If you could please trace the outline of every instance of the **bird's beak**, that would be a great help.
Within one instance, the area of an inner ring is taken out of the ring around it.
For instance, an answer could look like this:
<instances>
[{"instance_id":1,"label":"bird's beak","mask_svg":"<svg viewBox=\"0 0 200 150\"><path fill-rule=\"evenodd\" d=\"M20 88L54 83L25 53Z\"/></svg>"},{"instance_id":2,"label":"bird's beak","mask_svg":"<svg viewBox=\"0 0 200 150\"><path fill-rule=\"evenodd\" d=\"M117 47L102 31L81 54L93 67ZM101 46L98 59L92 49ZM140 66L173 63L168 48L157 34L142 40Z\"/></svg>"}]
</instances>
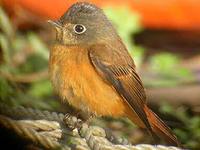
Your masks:
<instances>
[{"instance_id":1,"label":"bird's beak","mask_svg":"<svg viewBox=\"0 0 200 150\"><path fill-rule=\"evenodd\" d=\"M46 21L53 26L53 28L54 26L56 30L60 30L62 27L61 23L59 21L55 21L50 20Z\"/></svg>"}]
</instances>

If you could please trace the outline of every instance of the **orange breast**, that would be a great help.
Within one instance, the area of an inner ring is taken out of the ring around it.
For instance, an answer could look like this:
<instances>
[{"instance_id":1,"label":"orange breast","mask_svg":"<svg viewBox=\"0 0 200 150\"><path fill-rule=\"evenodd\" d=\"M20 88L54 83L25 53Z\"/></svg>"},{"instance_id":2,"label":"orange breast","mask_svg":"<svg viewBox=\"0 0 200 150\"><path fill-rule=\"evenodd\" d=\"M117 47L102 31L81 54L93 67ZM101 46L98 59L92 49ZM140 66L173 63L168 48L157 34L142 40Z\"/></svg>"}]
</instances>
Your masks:
<instances>
[{"instance_id":1,"label":"orange breast","mask_svg":"<svg viewBox=\"0 0 200 150\"><path fill-rule=\"evenodd\" d=\"M127 106L125 103L112 87L102 80L93 67L88 58L87 51L86 49L82 49L75 47L67 48L64 46L60 46L56 45L52 47L50 57L50 74L52 83L55 89L64 101L68 101L71 105L84 111L91 112L97 115L123 116L127 110Z\"/></svg>"}]
</instances>

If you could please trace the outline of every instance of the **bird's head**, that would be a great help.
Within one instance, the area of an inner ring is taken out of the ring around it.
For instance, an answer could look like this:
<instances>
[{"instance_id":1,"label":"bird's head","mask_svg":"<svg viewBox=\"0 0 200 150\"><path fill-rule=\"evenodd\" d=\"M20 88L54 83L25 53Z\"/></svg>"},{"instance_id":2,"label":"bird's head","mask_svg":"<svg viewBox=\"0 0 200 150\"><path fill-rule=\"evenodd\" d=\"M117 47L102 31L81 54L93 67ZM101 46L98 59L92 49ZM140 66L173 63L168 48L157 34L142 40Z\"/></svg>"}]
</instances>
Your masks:
<instances>
[{"instance_id":1,"label":"bird's head","mask_svg":"<svg viewBox=\"0 0 200 150\"><path fill-rule=\"evenodd\" d=\"M113 27L110 22L107 18L102 10L94 5L89 3L83 2L79 2L74 4L64 13L64 14L59 20L55 21L49 21L55 28L57 33L56 35L56 39L60 44L67 45L73 45L92 44L96 43L97 40L99 42L104 41L108 41L115 37L116 35L115 29Z\"/></svg>"}]
</instances>

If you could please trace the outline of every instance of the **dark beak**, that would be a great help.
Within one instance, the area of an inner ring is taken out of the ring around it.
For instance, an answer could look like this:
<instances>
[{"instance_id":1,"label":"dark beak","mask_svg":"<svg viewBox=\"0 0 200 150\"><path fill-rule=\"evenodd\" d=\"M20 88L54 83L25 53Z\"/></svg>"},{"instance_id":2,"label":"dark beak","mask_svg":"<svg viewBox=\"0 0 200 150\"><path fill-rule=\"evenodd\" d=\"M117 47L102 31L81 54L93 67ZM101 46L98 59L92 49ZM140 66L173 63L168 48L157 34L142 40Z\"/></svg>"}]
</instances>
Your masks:
<instances>
[{"instance_id":1,"label":"dark beak","mask_svg":"<svg viewBox=\"0 0 200 150\"><path fill-rule=\"evenodd\" d=\"M61 23L59 21L55 21L49 20L47 22L51 24L51 25L57 29L61 29L62 27Z\"/></svg>"}]
</instances>

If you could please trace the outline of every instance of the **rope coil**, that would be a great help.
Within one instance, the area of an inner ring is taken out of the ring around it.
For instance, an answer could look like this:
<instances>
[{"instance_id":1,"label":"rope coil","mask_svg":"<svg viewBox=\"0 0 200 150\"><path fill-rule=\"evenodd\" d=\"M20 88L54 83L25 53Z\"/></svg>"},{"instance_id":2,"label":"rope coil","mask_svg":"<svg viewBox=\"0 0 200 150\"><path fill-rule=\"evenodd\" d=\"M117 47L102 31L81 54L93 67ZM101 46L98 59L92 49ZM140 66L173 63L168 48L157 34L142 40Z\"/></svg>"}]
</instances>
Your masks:
<instances>
[{"instance_id":1,"label":"rope coil","mask_svg":"<svg viewBox=\"0 0 200 150\"><path fill-rule=\"evenodd\" d=\"M36 145L42 147L46 149L56 149L69 150L73 149L82 150L180 150L180 148L157 145L156 146L147 144L134 145L126 144L125 145L121 144L115 144L110 141L106 136L105 130L99 127L95 126L88 126L87 124L83 124L79 131L76 129L72 131L67 128L63 121L64 115L60 113L46 111L42 111L35 109L21 107L15 108L11 108L8 106L0 103L0 125L5 128L11 130L22 138L30 141Z\"/></svg>"}]
</instances>

